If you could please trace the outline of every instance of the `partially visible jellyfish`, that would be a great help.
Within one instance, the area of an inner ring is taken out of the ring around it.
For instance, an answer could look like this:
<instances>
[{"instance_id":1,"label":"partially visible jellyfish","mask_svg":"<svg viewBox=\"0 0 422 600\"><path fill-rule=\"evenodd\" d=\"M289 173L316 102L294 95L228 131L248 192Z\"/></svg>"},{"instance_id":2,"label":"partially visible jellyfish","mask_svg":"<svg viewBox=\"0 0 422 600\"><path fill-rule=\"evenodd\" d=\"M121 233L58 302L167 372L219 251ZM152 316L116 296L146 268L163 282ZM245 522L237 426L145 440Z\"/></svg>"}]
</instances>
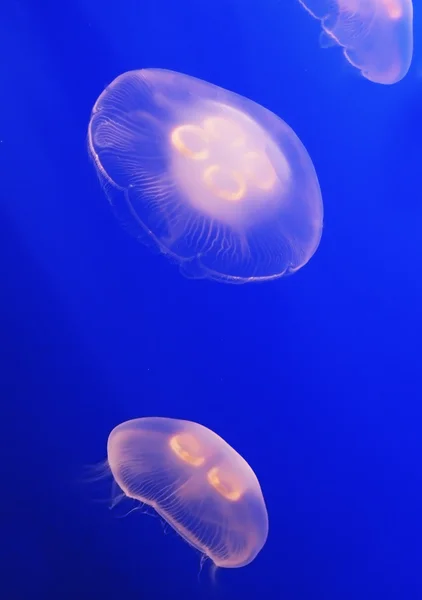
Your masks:
<instances>
[{"instance_id":1,"label":"partially visible jellyfish","mask_svg":"<svg viewBox=\"0 0 422 600\"><path fill-rule=\"evenodd\" d=\"M213 562L216 567L235 568L244 566L252 562L264 545L268 535L268 516L260 485L254 472L245 460L217 434L197 423L169 418L151 417L131 420L117 426L111 433L108 440L108 464L115 481L126 496L137 500L150 506L190 544Z\"/></svg>"},{"instance_id":2,"label":"partially visible jellyfish","mask_svg":"<svg viewBox=\"0 0 422 600\"><path fill-rule=\"evenodd\" d=\"M274 114L250 100L199 79L166 70L147 69L125 73L114 80L98 99L93 109L88 132L89 151L112 205L140 239L152 243L180 265L182 273L189 277L208 278L228 282L242 282L273 279L300 269L316 251L322 233L323 209L319 183L311 160L305 148L290 127Z\"/></svg>"},{"instance_id":3,"label":"partially visible jellyfish","mask_svg":"<svg viewBox=\"0 0 422 600\"><path fill-rule=\"evenodd\" d=\"M303 7L315 18L321 21L322 30L321 37L321 44L326 47L337 44L343 48L344 55L350 64L357 68L366 79L381 84L393 84L404 78L410 67L413 54L413 9L412 0L299 0Z\"/></svg>"}]
</instances>

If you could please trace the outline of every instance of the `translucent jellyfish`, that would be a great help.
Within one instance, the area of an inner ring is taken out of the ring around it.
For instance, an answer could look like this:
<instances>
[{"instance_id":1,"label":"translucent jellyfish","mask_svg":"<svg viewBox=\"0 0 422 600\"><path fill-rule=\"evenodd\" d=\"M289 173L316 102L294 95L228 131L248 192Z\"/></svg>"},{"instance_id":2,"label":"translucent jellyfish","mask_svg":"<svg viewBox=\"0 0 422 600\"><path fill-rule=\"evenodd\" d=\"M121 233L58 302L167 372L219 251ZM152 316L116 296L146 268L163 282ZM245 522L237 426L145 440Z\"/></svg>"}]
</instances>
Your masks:
<instances>
[{"instance_id":1,"label":"translucent jellyfish","mask_svg":"<svg viewBox=\"0 0 422 600\"><path fill-rule=\"evenodd\" d=\"M164 70L147 69L122 74L101 94L94 106L88 132L89 150L101 180L112 204L118 213L141 240L148 241L177 262L186 276L212 279L229 282L241 282L272 279L296 271L308 262L318 246L322 232L323 210L319 183L310 157L295 133L276 115L250 100L211 84L186 75Z\"/></svg>"},{"instance_id":2,"label":"translucent jellyfish","mask_svg":"<svg viewBox=\"0 0 422 600\"><path fill-rule=\"evenodd\" d=\"M108 442L108 464L115 480L125 495L150 506L190 544L212 560L216 566L230 568L242 567L253 561L264 545L268 534L268 517L261 489L256 476L246 461L218 435L198 423L174 419L153 417L130 420L118 426L111 432Z\"/></svg>"},{"instance_id":3,"label":"translucent jellyfish","mask_svg":"<svg viewBox=\"0 0 422 600\"><path fill-rule=\"evenodd\" d=\"M351 65L359 69L364 77L373 82L384 84L392 84L401 80L407 73L411 64L413 53L413 9L412 0L298 0L314 18L321 20L322 31L321 44L326 47L337 44L343 48L344 55Z\"/></svg>"}]
</instances>

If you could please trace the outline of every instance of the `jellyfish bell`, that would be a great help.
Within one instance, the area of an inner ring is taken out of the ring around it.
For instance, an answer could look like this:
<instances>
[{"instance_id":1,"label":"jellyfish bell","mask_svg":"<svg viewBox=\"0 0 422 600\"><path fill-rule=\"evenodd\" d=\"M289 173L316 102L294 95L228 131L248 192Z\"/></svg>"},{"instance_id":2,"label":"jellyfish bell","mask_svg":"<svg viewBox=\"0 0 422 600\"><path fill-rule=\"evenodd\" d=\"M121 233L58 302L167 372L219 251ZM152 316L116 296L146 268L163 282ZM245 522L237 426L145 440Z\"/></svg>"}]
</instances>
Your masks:
<instances>
[{"instance_id":1,"label":"jellyfish bell","mask_svg":"<svg viewBox=\"0 0 422 600\"><path fill-rule=\"evenodd\" d=\"M252 101L199 79L165 70L146 69L122 74L101 94L93 109L88 132L89 151L112 204L126 223L130 222L136 235L154 244L165 254L177 261L185 275L236 283L273 279L297 270L307 263L318 247L322 230L323 210L319 183L309 155L297 136L279 117Z\"/></svg>"},{"instance_id":2,"label":"jellyfish bell","mask_svg":"<svg viewBox=\"0 0 422 600\"><path fill-rule=\"evenodd\" d=\"M108 442L108 465L115 481L124 495L152 508L187 542L211 560L216 567L235 568L244 566L252 562L264 545L268 535L268 516L260 485L254 472L245 460L226 442L216 434L202 425L188 421L157 417L132 420L119 425L111 432Z\"/></svg>"},{"instance_id":3,"label":"jellyfish bell","mask_svg":"<svg viewBox=\"0 0 422 600\"><path fill-rule=\"evenodd\" d=\"M413 9L412 0L299 0L303 7L315 18L321 22L322 31L320 39L323 47L335 45L342 47L344 56L352 66L356 67L367 80L382 84L393 84L404 78L410 67L413 55Z\"/></svg>"}]
</instances>

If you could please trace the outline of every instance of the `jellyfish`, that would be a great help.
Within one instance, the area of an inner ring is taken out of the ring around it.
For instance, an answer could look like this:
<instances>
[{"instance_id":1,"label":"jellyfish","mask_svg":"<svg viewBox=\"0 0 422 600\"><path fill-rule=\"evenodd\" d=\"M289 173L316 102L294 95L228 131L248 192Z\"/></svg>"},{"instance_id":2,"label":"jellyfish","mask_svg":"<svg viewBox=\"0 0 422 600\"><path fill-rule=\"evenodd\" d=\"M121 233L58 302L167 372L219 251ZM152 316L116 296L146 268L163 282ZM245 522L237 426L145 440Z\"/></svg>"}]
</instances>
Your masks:
<instances>
[{"instance_id":1,"label":"jellyfish","mask_svg":"<svg viewBox=\"0 0 422 600\"><path fill-rule=\"evenodd\" d=\"M351 65L357 68L366 79L381 84L393 84L404 78L410 67L413 54L413 9L412 0L299 0L303 7L315 18L320 20L322 29L321 38L321 45L327 47L338 44L343 50L344 56Z\"/></svg>"},{"instance_id":2,"label":"jellyfish","mask_svg":"<svg viewBox=\"0 0 422 600\"><path fill-rule=\"evenodd\" d=\"M139 239L156 248L179 265L182 273L190 278L207 278L225 282L240 283L273 279L296 271L308 262L318 247L322 231L323 211L320 187L312 162L305 148L290 127L272 112L246 98L196 78L167 70L146 69L124 73L116 78L99 97L93 109L88 130L88 149L106 193L116 213Z\"/></svg>"},{"instance_id":3,"label":"jellyfish","mask_svg":"<svg viewBox=\"0 0 422 600\"><path fill-rule=\"evenodd\" d=\"M231 446L215 433L202 425L189 421L158 417L149 417L130 420L115 427L108 438L108 465L115 481L124 495L152 507L181 537L213 562L216 567L235 568L244 566L252 562L264 545L268 535L268 516L262 492L257 477L247 462Z\"/></svg>"}]
</instances>

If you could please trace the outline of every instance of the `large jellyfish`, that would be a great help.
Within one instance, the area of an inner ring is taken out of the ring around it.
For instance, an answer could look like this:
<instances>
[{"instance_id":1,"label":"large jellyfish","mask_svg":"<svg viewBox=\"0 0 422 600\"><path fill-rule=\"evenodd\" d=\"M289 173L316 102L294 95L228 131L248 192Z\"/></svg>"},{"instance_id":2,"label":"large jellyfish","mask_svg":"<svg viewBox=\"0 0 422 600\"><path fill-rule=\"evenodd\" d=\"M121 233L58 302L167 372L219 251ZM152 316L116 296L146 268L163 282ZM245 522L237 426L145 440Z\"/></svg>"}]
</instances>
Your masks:
<instances>
[{"instance_id":1,"label":"large jellyfish","mask_svg":"<svg viewBox=\"0 0 422 600\"><path fill-rule=\"evenodd\" d=\"M260 485L254 472L245 460L217 434L197 423L169 418L150 417L131 420L119 425L111 432L108 442L108 465L116 482L125 495L153 507L187 542L211 559L216 566L230 568L242 567L253 561L264 545L268 534L268 516Z\"/></svg>"},{"instance_id":2,"label":"large jellyfish","mask_svg":"<svg viewBox=\"0 0 422 600\"><path fill-rule=\"evenodd\" d=\"M272 279L296 271L308 262L318 246L322 232L323 210L319 183L311 160L305 148L290 127L274 114L250 100L199 79L166 70L147 69L125 73L114 80L98 99L93 109L88 132L89 150L101 180L112 204L141 240L150 241L164 253L176 260L186 276L208 278L229 282L241 282Z\"/></svg>"},{"instance_id":3,"label":"large jellyfish","mask_svg":"<svg viewBox=\"0 0 422 600\"><path fill-rule=\"evenodd\" d=\"M324 46L337 44L343 48L344 55L350 64L359 69L364 77L373 82L384 84L393 84L403 79L410 67L413 54L413 9L412 0L299 0L303 7L315 18L320 20L322 28L321 41Z\"/></svg>"}]
</instances>

